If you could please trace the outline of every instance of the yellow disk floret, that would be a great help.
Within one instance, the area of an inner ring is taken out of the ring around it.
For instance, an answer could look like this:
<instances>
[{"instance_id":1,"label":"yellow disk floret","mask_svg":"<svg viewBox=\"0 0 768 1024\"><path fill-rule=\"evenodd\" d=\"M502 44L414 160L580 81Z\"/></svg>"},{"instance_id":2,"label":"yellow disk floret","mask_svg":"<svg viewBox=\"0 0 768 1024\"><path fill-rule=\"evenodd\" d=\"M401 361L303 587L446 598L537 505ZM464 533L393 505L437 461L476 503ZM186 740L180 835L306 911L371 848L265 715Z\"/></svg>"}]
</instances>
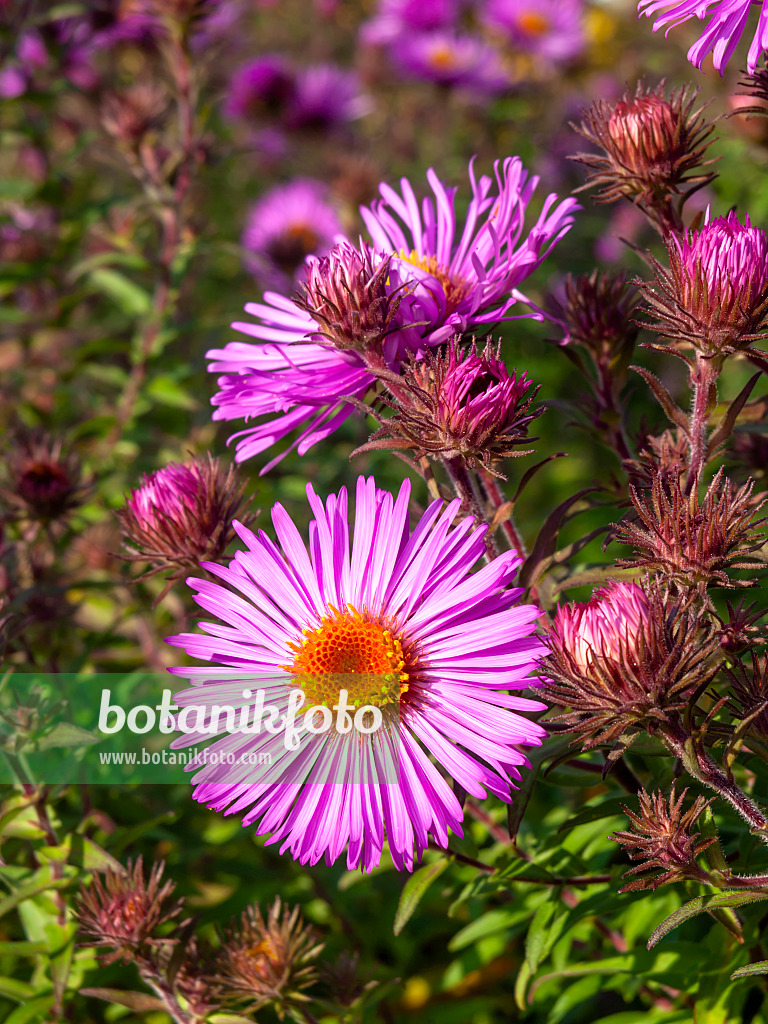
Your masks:
<instances>
[{"instance_id":1,"label":"yellow disk floret","mask_svg":"<svg viewBox=\"0 0 768 1024\"><path fill-rule=\"evenodd\" d=\"M304 630L304 642L289 645L295 653L293 663L284 667L305 692L308 706L319 705L331 708L338 703L340 689L348 691L347 703L357 708L366 705L381 707L396 702L408 689L409 674L402 642L392 631L380 623L366 619L350 604L344 612L331 607L331 614L323 617L315 628Z\"/></svg>"}]
</instances>

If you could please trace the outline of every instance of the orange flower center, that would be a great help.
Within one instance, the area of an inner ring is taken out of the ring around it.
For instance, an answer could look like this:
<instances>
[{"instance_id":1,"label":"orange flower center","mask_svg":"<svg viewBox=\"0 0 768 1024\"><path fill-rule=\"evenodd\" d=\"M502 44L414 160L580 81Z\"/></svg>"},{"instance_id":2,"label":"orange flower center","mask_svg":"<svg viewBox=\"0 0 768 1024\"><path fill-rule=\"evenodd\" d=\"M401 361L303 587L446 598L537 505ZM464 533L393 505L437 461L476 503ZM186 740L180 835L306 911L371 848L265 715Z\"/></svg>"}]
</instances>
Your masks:
<instances>
[{"instance_id":1,"label":"orange flower center","mask_svg":"<svg viewBox=\"0 0 768 1024\"><path fill-rule=\"evenodd\" d=\"M522 12L518 19L518 26L524 33L530 36L542 36L550 29L551 24L548 18L539 12L532 10Z\"/></svg>"},{"instance_id":2,"label":"orange flower center","mask_svg":"<svg viewBox=\"0 0 768 1024\"><path fill-rule=\"evenodd\" d=\"M389 629L377 622L365 618L350 604L345 612L331 607L332 614L322 618L319 625L311 630L305 630L303 643L289 645L295 653L293 664L284 667L293 675L293 681L305 691L308 706L319 705L331 708L338 703L340 689L348 691L347 703L357 708L366 705L380 707L397 702L409 687L408 659L401 640Z\"/></svg>"}]
</instances>

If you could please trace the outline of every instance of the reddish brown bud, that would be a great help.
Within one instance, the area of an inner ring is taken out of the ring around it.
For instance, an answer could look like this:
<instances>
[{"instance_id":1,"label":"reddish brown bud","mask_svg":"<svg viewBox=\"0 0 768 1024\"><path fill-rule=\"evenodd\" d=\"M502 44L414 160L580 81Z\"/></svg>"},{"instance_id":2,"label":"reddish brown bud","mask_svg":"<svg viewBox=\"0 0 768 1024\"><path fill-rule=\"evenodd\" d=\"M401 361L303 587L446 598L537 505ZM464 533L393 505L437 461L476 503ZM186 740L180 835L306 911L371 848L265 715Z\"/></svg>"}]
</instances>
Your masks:
<instances>
[{"instance_id":1,"label":"reddish brown bud","mask_svg":"<svg viewBox=\"0 0 768 1024\"><path fill-rule=\"evenodd\" d=\"M755 513L765 504L762 495L752 496L753 480L738 489L722 475L722 468L712 480L702 502L696 490L685 495L679 477L655 475L650 492L640 492L630 486L630 495L637 519L623 521L617 526L616 540L633 548L635 552L631 558L616 560L621 567L649 570L688 586L715 584L726 587L750 586L752 581L733 581L728 573L735 569L753 568L757 561L751 555L762 547L766 536L757 529L766 519L754 520Z\"/></svg>"},{"instance_id":2,"label":"reddish brown bud","mask_svg":"<svg viewBox=\"0 0 768 1024\"><path fill-rule=\"evenodd\" d=\"M610 838L621 845L631 859L640 862L626 873L625 877L651 871L661 871L651 877L639 878L623 887L621 892L658 888L662 884L689 879L703 882L708 880L708 874L696 864L696 858L715 842L715 838L699 839L700 833L692 831L697 819L712 801L698 796L686 812L682 814L682 805L688 790L684 789L676 800L674 783L668 801L660 791L650 795L643 789L639 792L640 814L635 813L623 805L633 827L630 831L617 831Z\"/></svg>"},{"instance_id":3,"label":"reddish brown bud","mask_svg":"<svg viewBox=\"0 0 768 1024\"><path fill-rule=\"evenodd\" d=\"M655 219L659 220L659 210L676 195L684 199L715 177L714 173L702 170L713 160L702 160L715 124L702 118L703 106L693 110L698 91L688 85L666 97L663 81L656 89L647 89L639 82L634 97L628 93L615 105L599 98L586 112L582 123L571 127L602 150L601 155L581 153L572 158L588 167L591 172L584 187L601 186L595 202L608 203L626 197L638 203Z\"/></svg>"}]
</instances>

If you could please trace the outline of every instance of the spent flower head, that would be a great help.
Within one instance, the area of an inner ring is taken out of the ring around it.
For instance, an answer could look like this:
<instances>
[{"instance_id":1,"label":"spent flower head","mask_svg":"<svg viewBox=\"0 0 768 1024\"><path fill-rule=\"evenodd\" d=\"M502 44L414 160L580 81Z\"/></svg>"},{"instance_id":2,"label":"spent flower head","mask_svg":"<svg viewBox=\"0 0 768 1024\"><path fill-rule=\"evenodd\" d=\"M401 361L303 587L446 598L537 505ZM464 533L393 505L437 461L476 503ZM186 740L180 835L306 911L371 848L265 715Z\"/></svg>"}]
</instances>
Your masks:
<instances>
[{"instance_id":1,"label":"spent flower head","mask_svg":"<svg viewBox=\"0 0 768 1024\"><path fill-rule=\"evenodd\" d=\"M67 452L61 439L38 433L16 437L7 457L3 484L0 488L0 497L18 513L46 522L62 518L81 503L88 486L83 483L79 458L72 452Z\"/></svg>"},{"instance_id":2,"label":"spent flower head","mask_svg":"<svg viewBox=\"0 0 768 1024\"><path fill-rule=\"evenodd\" d=\"M305 279L301 286L303 294L296 297L296 305L310 316L317 326L316 340L323 340L341 351L353 351L363 354L379 351L387 336L404 327L403 321L397 315L406 287L393 288L391 284L390 256L382 259L362 244L359 250L345 241L336 245L327 256L310 262Z\"/></svg>"},{"instance_id":3,"label":"spent flower head","mask_svg":"<svg viewBox=\"0 0 768 1024\"><path fill-rule=\"evenodd\" d=\"M660 210L674 197L680 197L681 204L695 191L713 179L714 173L704 169L713 162L703 159L715 124L703 118L703 107L694 108L698 91L687 85L667 96L664 81L652 90L639 81L634 95L627 92L617 104L599 98L584 113L584 121L571 127L601 150L601 154L579 153L572 158L591 170L584 188L599 186L596 202L609 203L625 197L639 204L651 216L658 220Z\"/></svg>"},{"instance_id":4,"label":"spent flower head","mask_svg":"<svg viewBox=\"0 0 768 1024\"><path fill-rule=\"evenodd\" d=\"M527 437L530 424L544 409L530 409L538 390L525 375L510 374L501 356L500 344L494 347L490 339L479 353L475 342L462 348L455 337L444 351L428 351L422 359L413 359L400 376L383 375L394 387L399 400L384 399L394 411L358 452L380 448L412 450L416 459L428 455L434 458L462 458L472 469L481 464L494 475L502 476L494 466L498 459L529 454L533 449L520 450L534 439Z\"/></svg>"},{"instance_id":5,"label":"spent flower head","mask_svg":"<svg viewBox=\"0 0 768 1024\"><path fill-rule=\"evenodd\" d=\"M669 266L668 270L650 255L649 260L655 273L653 282L638 282L648 304L648 312L654 319L646 325L664 337L709 357L728 354L738 350L748 350L753 342L768 337L768 237L762 229L752 226L747 215L743 224L732 210L726 217L707 219L701 228L666 237Z\"/></svg>"},{"instance_id":6,"label":"spent flower head","mask_svg":"<svg viewBox=\"0 0 768 1024\"><path fill-rule=\"evenodd\" d=\"M164 863L154 863L148 878L145 882L142 858L133 863L129 860L125 870L119 871L108 868L103 879L95 872L90 884L82 887L75 911L84 945L110 949L101 959L105 965L121 959L127 962L152 960L178 940L163 927L177 918L182 908L182 902L169 900L176 884L168 879L161 885Z\"/></svg>"},{"instance_id":7,"label":"spent flower head","mask_svg":"<svg viewBox=\"0 0 768 1024\"><path fill-rule=\"evenodd\" d=\"M631 860L640 862L626 873L625 877L652 871L659 872L650 877L638 878L622 887L619 892L655 889L664 884L688 879L705 883L710 876L696 864L696 858L716 841L716 837L700 838L700 833L692 831L696 821L712 801L699 795L684 814L682 808L687 788L676 798L674 782L668 800L661 791L649 795L643 788L638 794L640 809L639 814L622 805L633 827L626 831L618 831L609 838L621 845Z\"/></svg>"},{"instance_id":8,"label":"spent flower head","mask_svg":"<svg viewBox=\"0 0 768 1024\"><path fill-rule=\"evenodd\" d=\"M696 488L686 495L679 476L655 473L650 491L640 491L630 486L630 496L636 517L619 523L615 539L635 549L632 557L616 560L621 567L649 570L686 586L717 585L726 587L749 586L751 581L733 581L728 574L735 569L754 568L756 561L752 556L764 543L765 535L756 528L766 520L754 520L755 513L763 506L761 495L753 497L753 480L738 488L724 476L722 467L710 483L702 501Z\"/></svg>"},{"instance_id":9,"label":"spent flower head","mask_svg":"<svg viewBox=\"0 0 768 1024\"><path fill-rule=\"evenodd\" d=\"M562 343L577 345L586 350L598 368L616 370L625 368L634 349L639 329L632 316L640 299L634 287L628 283L625 272L614 273L595 270L588 274L567 278L563 301L552 299L554 318L564 327L565 335Z\"/></svg>"},{"instance_id":10,"label":"spent flower head","mask_svg":"<svg viewBox=\"0 0 768 1024\"><path fill-rule=\"evenodd\" d=\"M309 1001L304 991L316 981L316 971L313 963L324 947L311 927L304 924L298 907L284 907L278 896L269 909L266 922L258 905L249 906L225 932L215 963L218 995L224 1004L242 1006L246 1012L252 1013L270 1002L281 1020L289 1008Z\"/></svg>"}]
</instances>

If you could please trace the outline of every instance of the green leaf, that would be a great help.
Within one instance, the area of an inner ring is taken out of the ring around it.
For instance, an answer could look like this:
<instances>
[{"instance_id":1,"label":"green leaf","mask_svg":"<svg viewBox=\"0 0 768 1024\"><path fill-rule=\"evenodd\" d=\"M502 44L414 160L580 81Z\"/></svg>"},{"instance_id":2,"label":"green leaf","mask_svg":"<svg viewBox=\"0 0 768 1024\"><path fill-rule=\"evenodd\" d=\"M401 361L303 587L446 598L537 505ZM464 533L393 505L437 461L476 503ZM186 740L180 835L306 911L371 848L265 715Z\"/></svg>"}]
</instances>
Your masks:
<instances>
[{"instance_id":1,"label":"green leaf","mask_svg":"<svg viewBox=\"0 0 768 1024\"><path fill-rule=\"evenodd\" d=\"M0 977L0 994L17 1002L25 1003L36 995L37 991L34 986L13 978L5 977Z\"/></svg>"},{"instance_id":2,"label":"green leaf","mask_svg":"<svg viewBox=\"0 0 768 1024\"><path fill-rule=\"evenodd\" d=\"M659 942L662 938L681 924L699 914L718 908L731 908L768 899L768 893L763 893L751 891L738 891L721 893L710 896L700 896L690 901L663 921L655 930L647 942L649 950Z\"/></svg>"},{"instance_id":3,"label":"green leaf","mask_svg":"<svg viewBox=\"0 0 768 1024\"><path fill-rule=\"evenodd\" d=\"M29 956L47 952L48 948L47 944L42 942L10 941L4 941L0 943L0 955L6 955Z\"/></svg>"},{"instance_id":4,"label":"green leaf","mask_svg":"<svg viewBox=\"0 0 768 1024\"><path fill-rule=\"evenodd\" d=\"M78 991L84 996L96 998L119 1005L124 1006L132 1010L139 1012L154 1010L166 1010L165 1005L161 999L144 992L129 992L117 989L105 988L82 988Z\"/></svg>"},{"instance_id":5,"label":"green leaf","mask_svg":"<svg viewBox=\"0 0 768 1024\"><path fill-rule=\"evenodd\" d=\"M119 272L108 268L100 268L91 272L89 276L91 283L97 291L112 299L125 314L131 317L146 317L152 309L152 299L148 292Z\"/></svg>"},{"instance_id":6,"label":"green leaf","mask_svg":"<svg viewBox=\"0 0 768 1024\"><path fill-rule=\"evenodd\" d=\"M624 814L624 805L628 798L609 798L594 806L588 807L559 826L558 830L559 834L584 824Z\"/></svg>"},{"instance_id":7,"label":"green leaf","mask_svg":"<svg viewBox=\"0 0 768 1024\"><path fill-rule=\"evenodd\" d=\"M72 723L64 722L59 722L51 731L36 741L36 746L42 750L54 748L64 748L88 746L101 741L100 737Z\"/></svg>"},{"instance_id":8,"label":"green leaf","mask_svg":"<svg viewBox=\"0 0 768 1024\"><path fill-rule=\"evenodd\" d=\"M195 411L199 406L199 402L175 380L166 374L151 379L145 390L145 394L153 400L169 407Z\"/></svg>"},{"instance_id":9,"label":"green leaf","mask_svg":"<svg viewBox=\"0 0 768 1024\"><path fill-rule=\"evenodd\" d=\"M403 887L395 917L393 929L395 935L399 935L413 914L424 895L433 882L445 871L449 863L448 858L444 858L431 864L426 865L417 870L408 880Z\"/></svg>"},{"instance_id":10,"label":"green leaf","mask_svg":"<svg viewBox=\"0 0 768 1024\"><path fill-rule=\"evenodd\" d=\"M28 1001L14 1009L10 1015L5 1019L4 1024L40 1024L49 1019L49 1012L55 1001L53 996L49 994Z\"/></svg>"},{"instance_id":11,"label":"green leaf","mask_svg":"<svg viewBox=\"0 0 768 1024\"><path fill-rule=\"evenodd\" d=\"M0 900L0 918L11 910L21 902L48 890L66 888L70 883L70 878L54 878L51 867L47 865L35 872L28 882Z\"/></svg>"},{"instance_id":12,"label":"green leaf","mask_svg":"<svg viewBox=\"0 0 768 1024\"><path fill-rule=\"evenodd\" d=\"M752 963L738 969L731 974L731 980L739 980L739 979L768 974L768 960Z\"/></svg>"}]
</instances>

